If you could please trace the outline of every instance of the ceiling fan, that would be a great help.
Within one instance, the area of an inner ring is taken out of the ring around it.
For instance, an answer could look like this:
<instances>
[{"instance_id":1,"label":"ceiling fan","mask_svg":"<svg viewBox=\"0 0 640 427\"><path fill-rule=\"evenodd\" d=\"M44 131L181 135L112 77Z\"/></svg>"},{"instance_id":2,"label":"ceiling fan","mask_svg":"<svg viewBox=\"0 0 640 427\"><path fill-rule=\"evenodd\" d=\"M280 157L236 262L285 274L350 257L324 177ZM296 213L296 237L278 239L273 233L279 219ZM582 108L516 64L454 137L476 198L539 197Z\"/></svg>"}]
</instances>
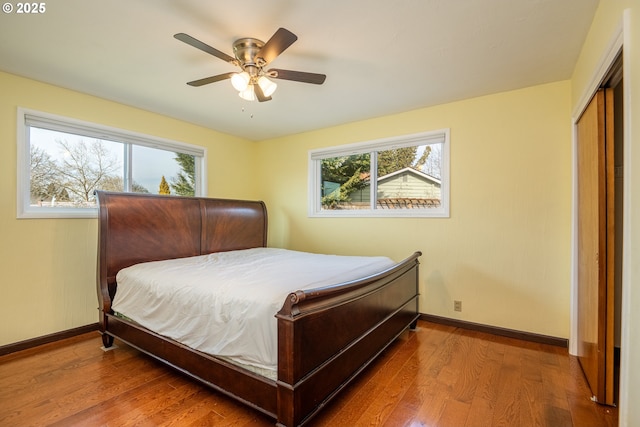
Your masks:
<instances>
[{"instance_id":1,"label":"ceiling fan","mask_svg":"<svg viewBox=\"0 0 640 427\"><path fill-rule=\"evenodd\" d=\"M239 91L240 97L247 100L252 100L256 99L261 102L272 100L271 96L278 86L268 78L296 81L321 85L325 82L326 75L306 72L278 69L265 69L265 67L297 40L297 36L284 28L279 28L266 43L254 38L243 38L236 40L233 44L233 50L235 57L226 54L184 33L175 34L174 38L241 68L242 72L230 72L188 82L188 85L197 87L231 78L232 85Z\"/></svg>"}]
</instances>

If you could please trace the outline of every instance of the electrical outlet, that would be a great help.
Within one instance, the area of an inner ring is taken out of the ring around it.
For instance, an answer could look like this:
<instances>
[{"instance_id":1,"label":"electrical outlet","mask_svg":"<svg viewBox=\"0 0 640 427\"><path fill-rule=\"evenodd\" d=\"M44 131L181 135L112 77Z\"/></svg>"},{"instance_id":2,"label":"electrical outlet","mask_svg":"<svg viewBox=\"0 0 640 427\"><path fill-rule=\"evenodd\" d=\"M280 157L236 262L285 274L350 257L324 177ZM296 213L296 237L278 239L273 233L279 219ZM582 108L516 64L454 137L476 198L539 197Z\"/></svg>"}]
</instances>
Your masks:
<instances>
[{"instance_id":1,"label":"electrical outlet","mask_svg":"<svg viewBox=\"0 0 640 427\"><path fill-rule=\"evenodd\" d=\"M454 311L462 312L462 301L454 301Z\"/></svg>"}]
</instances>

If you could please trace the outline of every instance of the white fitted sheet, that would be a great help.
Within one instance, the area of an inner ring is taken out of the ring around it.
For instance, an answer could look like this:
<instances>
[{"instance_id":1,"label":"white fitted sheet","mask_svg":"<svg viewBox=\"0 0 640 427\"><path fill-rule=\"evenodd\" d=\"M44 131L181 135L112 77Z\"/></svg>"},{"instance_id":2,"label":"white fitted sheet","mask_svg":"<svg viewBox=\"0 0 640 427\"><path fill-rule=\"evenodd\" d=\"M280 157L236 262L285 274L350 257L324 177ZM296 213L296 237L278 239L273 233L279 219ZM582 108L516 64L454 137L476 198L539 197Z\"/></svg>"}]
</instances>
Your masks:
<instances>
[{"instance_id":1,"label":"white fitted sheet","mask_svg":"<svg viewBox=\"0 0 640 427\"><path fill-rule=\"evenodd\" d=\"M270 378L275 378L277 370L277 321L275 317L290 292L340 283L369 276L395 265L388 257L368 257L315 254L274 248L256 248L193 257L143 263L123 269L117 274L117 291L112 306L113 310L156 332L203 352L224 358Z\"/></svg>"}]
</instances>

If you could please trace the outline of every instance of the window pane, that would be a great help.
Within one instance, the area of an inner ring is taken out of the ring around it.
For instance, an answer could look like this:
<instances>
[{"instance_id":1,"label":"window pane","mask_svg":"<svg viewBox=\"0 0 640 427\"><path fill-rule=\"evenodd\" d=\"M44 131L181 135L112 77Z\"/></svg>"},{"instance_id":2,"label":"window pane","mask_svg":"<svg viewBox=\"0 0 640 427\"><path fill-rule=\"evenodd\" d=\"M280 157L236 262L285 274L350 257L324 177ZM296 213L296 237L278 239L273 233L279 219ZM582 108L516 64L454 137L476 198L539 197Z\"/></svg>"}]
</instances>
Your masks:
<instances>
[{"instance_id":1,"label":"window pane","mask_svg":"<svg viewBox=\"0 0 640 427\"><path fill-rule=\"evenodd\" d=\"M17 218L91 218L97 215L94 194L95 190L145 192L159 194L162 181L163 193L190 196L202 195L206 190L206 183L201 179L206 173L205 156L206 150L201 147L64 117L18 108L19 121L24 123L24 127L18 127L18 148L17 153L18 167Z\"/></svg>"},{"instance_id":2,"label":"window pane","mask_svg":"<svg viewBox=\"0 0 640 427\"><path fill-rule=\"evenodd\" d=\"M377 189L376 209L414 209L439 208L441 204L441 181L442 143L412 146L381 151L377 153L377 175L376 179Z\"/></svg>"},{"instance_id":3,"label":"window pane","mask_svg":"<svg viewBox=\"0 0 640 427\"><path fill-rule=\"evenodd\" d=\"M321 209L326 210L351 209L370 209L370 192L369 188L371 157L369 153L323 159L321 160Z\"/></svg>"},{"instance_id":4,"label":"window pane","mask_svg":"<svg viewBox=\"0 0 640 427\"><path fill-rule=\"evenodd\" d=\"M309 151L309 189L308 212L311 217L418 217L449 218L449 167L450 141L448 128L338 146L317 149Z\"/></svg>"},{"instance_id":5,"label":"window pane","mask_svg":"<svg viewBox=\"0 0 640 427\"><path fill-rule=\"evenodd\" d=\"M120 143L81 136L73 134L34 127L29 127L30 154L30 207L57 207L72 208L95 207L95 199L93 194L96 189L115 191L122 191L124 172L123 166L124 146Z\"/></svg>"},{"instance_id":6,"label":"window pane","mask_svg":"<svg viewBox=\"0 0 640 427\"><path fill-rule=\"evenodd\" d=\"M195 196L195 156L176 152L134 145L132 156L132 176L131 191L139 193L166 194Z\"/></svg>"}]
</instances>

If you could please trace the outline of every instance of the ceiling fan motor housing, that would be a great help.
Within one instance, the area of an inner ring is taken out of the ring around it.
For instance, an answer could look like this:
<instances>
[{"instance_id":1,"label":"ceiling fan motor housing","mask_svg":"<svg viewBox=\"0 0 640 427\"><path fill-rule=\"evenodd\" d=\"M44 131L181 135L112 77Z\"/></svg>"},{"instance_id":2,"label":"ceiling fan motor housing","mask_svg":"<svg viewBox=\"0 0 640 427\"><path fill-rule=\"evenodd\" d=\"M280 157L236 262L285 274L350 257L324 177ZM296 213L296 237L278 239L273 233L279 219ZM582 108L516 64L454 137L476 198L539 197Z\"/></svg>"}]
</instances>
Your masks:
<instances>
[{"instance_id":1,"label":"ceiling fan motor housing","mask_svg":"<svg viewBox=\"0 0 640 427\"><path fill-rule=\"evenodd\" d=\"M251 71L246 69L247 67L252 68L256 67L255 72L264 65L264 61L261 61L260 58L256 58L256 56L261 50L265 43L259 39L251 38L242 38L235 41L233 45L233 49L236 59L240 62L240 66L252 75L253 75Z\"/></svg>"}]
</instances>

